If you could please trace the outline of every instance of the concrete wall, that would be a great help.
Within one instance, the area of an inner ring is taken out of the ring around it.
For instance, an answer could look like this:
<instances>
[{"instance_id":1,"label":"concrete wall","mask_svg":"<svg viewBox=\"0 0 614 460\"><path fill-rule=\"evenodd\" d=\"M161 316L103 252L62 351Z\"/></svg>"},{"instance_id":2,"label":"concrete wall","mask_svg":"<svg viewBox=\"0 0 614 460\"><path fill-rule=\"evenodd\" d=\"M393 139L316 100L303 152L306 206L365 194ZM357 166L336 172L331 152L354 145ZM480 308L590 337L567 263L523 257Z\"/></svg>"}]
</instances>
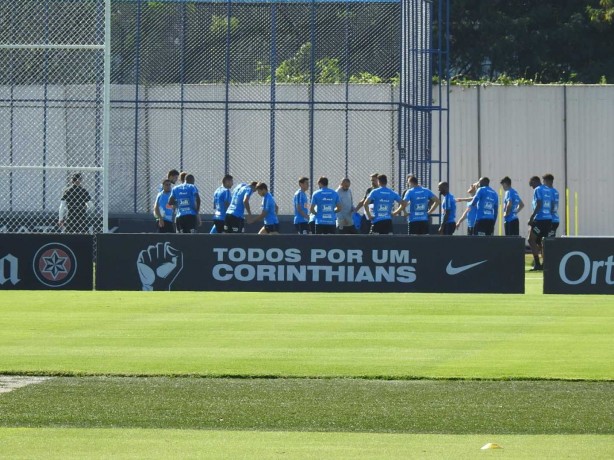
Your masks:
<instances>
[{"instance_id":1,"label":"concrete wall","mask_svg":"<svg viewBox=\"0 0 614 460\"><path fill-rule=\"evenodd\" d=\"M555 186L561 193L560 213L562 233L585 235L614 235L614 205L601 197L609 196L610 172L614 170L614 86L578 86L495 86L465 88L453 87L451 91L450 154L450 181L453 192L460 196L470 183L482 175L490 177L497 184L503 176L508 175L528 208L521 213L521 222L529 218L532 193L527 181L532 176L551 172L555 177ZM570 189L569 213L567 213L566 189ZM565 218L569 218L569 228L565 231Z\"/></svg>"}]
</instances>

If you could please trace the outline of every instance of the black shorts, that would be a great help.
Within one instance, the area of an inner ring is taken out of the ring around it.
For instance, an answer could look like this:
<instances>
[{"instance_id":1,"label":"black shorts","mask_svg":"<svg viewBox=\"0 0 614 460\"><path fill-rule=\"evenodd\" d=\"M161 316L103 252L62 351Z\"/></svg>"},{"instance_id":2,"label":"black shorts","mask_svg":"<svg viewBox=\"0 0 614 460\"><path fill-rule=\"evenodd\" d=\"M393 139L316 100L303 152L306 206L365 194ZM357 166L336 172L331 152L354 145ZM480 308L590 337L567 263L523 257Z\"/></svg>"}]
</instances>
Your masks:
<instances>
[{"instance_id":1,"label":"black shorts","mask_svg":"<svg viewBox=\"0 0 614 460\"><path fill-rule=\"evenodd\" d=\"M66 233L88 233L89 231L88 219L85 212L75 211L69 212L65 222L65 227L64 229Z\"/></svg>"},{"instance_id":2,"label":"black shorts","mask_svg":"<svg viewBox=\"0 0 614 460\"><path fill-rule=\"evenodd\" d=\"M217 233L224 233L224 229L225 221L223 220L213 220L213 225L215 228Z\"/></svg>"},{"instance_id":3,"label":"black shorts","mask_svg":"<svg viewBox=\"0 0 614 460\"><path fill-rule=\"evenodd\" d=\"M517 219L504 223L505 235L508 236L517 236L520 234L519 231L519 219Z\"/></svg>"},{"instance_id":4,"label":"black shorts","mask_svg":"<svg viewBox=\"0 0 614 460\"><path fill-rule=\"evenodd\" d=\"M408 223L408 235L425 235L429 234L429 221L415 221Z\"/></svg>"},{"instance_id":5,"label":"black shorts","mask_svg":"<svg viewBox=\"0 0 614 460\"><path fill-rule=\"evenodd\" d=\"M271 224L267 225L264 225L265 232L268 233L279 233L279 224Z\"/></svg>"},{"instance_id":6,"label":"black shorts","mask_svg":"<svg viewBox=\"0 0 614 460\"><path fill-rule=\"evenodd\" d=\"M389 234L393 234L393 227L391 219L385 219L372 224L370 234L378 234L382 235Z\"/></svg>"},{"instance_id":7,"label":"black shorts","mask_svg":"<svg viewBox=\"0 0 614 460\"><path fill-rule=\"evenodd\" d=\"M158 221L156 221L156 225L158 233L175 233L175 227L174 223L166 220L161 221L163 222L164 226L160 228Z\"/></svg>"},{"instance_id":8,"label":"black shorts","mask_svg":"<svg viewBox=\"0 0 614 460\"><path fill-rule=\"evenodd\" d=\"M311 221L308 223L309 229L311 234L315 234L316 232L316 226L315 221Z\"/></svg>"},{"instance_id":9,"label":"black shorts","mask_svg":"<svg viewBox=\"0 0 614 460\"><path fill-rule=\"evenodd\" d=\"M559 226L559 222L552 222L550 232L548 233L548 237L556 237L556 233Z\"/></svg>"},{"instance_id":10,"label":"black shorts","mask_svg":"<svg viewBox=\"0 0 614 460\"><path fill-rule=\"evenodd\" d=\"M337 233L340 234L357 234L358 232L355 226L353 225L349 225L341 227L337 227Z\"/></svg>"},{"instance_id":11,"label":"black shorts","mask_svg":"<svg viewBox=\"0 0 614 460\"><path fill-rule=\"evenodd\" d=\"M368 220L364 214L362 215L361 216L360 229L360 233L363 234L369 234L371 227L371 221Z\"/></svg>"},{"instance_id":12,"label":"black shorts","mask_svg":"<svg viewBox=\"0 0 614 460\"><path fill-rule=\"evenodd\" d=\"M224 224L224 233L244 233L244 226L245 220L230 214L226 214Z\"/></svg>"},{"instance_id":13,"label":"black shorts","mask_svg":"<svg viewBox=\"0 0 614 460\"><path fill-rule=\"evenodd\" d=\"M535 239L538 244L541 244L542 239L546 237L550 234L552 224L551 220L535 220L531 226L531 233L537 237Z\"/></svg>"},{"instance_id":14,"label":"black shorts","mask_svg":"<svg viewBox=\"0 0 614 460\"><path fill-rule=\"evenodd\" d=\"M449 222L444 224L443 225L443 235L453 235L456 229L456 223L454 222Z\"/></svg>"},{"instance_id":15,"label":"black shorts","mask_svg":"<svg viewBox=\"0 0 614 460\"><path fill-rule=\"evenodd\" d=\"M177 232L180 233L195 233L196 229L197 215L184 215L176 218Z\"/></svg>"},{"instance_id":16,"label":"black shorts","mask_svg":"<svg viewBox=\"0 0 614 460\"><path fill-rule=\"evenodd\" d=\"M474 234L480 236L490 236L494 234L495 220L493 219L482 219L476 221L474 228Z\"/></svg>"},{"instance_id":17,"label":"black shorts","mask_svg":"<svg viewBox=\"0 0 614 460\"><path fill-rule=\"evenodd\" d=\"M316 234L335 234L336 232L336 228L335 224L331 225L316 224L315 226Z\"/></svg>"},{"instance_id":18,"label":"black shorts","mask_svg":"<svg viewBox=\"0 0 614 460\"><path fill-rule=\"evenodd\" d=\"M310 232L310 228L309 223L306 222L302 223L294 224L295 229L298 234L303 234L303 235L311 233Z\"/></svg>"}]
</instances>

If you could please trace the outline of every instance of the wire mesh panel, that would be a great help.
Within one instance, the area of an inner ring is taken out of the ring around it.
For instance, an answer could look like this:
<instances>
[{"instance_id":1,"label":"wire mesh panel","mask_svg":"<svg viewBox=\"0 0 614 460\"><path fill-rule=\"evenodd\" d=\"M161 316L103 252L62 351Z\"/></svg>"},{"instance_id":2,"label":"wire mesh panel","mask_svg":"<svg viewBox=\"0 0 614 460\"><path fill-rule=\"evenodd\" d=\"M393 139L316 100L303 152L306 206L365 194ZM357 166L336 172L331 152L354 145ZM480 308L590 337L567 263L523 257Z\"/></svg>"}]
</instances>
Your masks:
<instances>
[{"instance_id":1,"label":"wire mesh panel","mask_svg":"<svg viewBox=\"0 0 614 460\"><path fill-rule=\"evenodd\" d=\"M112 102L110 176L115 179L108 195L112 213L149 213L159 184L171 168L193 173L204 201L203 212L211 212L209 202L223 175L230 172L237 181L265 181L276 197L282 213L292 214L292 198L300 176L318 177L327 176L335 187L343 177L351 177L356 201L370 183L369 175L375 172L388 174L393 185L404 171L400 166L399 103L415 106L402 98L403 86L409 83L409 73L402 74L403 53L410 53L402 27L411 27L413 36L431 33L429 16L421 18L418 30L402 20L402 0L290 1L153 1L113 1L112 40ZM420 98L429 98L431 82L430 55L424 55L412 77L410 91L419 91ZM427 140L430 118L425 118L414 135Z\"/></svg>"},{"instance_id":2,"label":"wire mesh panel","mask_svg":"<svg viewBox=\"0 0 614 460\"><path fill-rule=\"evenodd\" d=\"M75 179L88 191L92 203L87 213L78 212L78 224L69 231L98 231L101 213L150 213L161 181L172 168L193 173L205 204L201 212L209 213L213 194L225 172L233 175L236 181L265 181L277 199L282 214L292 214L292 197L299 177L327 176L335 187L343 177L351 177L356 202L374 172L388 174L390 183L402 188L402 177L411 170L431 179L432 110L446 110L432 105L432 76L441 72L443 40L433 38L432 24L448 0L433 3L429 0L158 0L27 0L1 3L0 54L0 231L24 231L40 227L46 231L70 230L57 226L59 201ZM111 51L105 55L105 3L110 5ZM110 119L105 123L105 92L110 91ZM110 72L110 86L105 85L105 65ZM108 168L103 154L109 149ZM110 142L104 145L108 126ZM105 177L109 177L108 191L104 186Z\"/></svg>"},{"instance_id":3,"label":"wire mesh panel","mask_svg":"<svg viewBox=\"0 0 614 460\"><path fill-rule=\"evenodd\" d=\"M103 150L102 141L104 80L105 0L21 0L0 3L0 123L0 232L49 232L58 231L80 233L100 231L102 227L103 189ZM62 212L58 213L62 201Z\"/></svg>"}]
</instances>

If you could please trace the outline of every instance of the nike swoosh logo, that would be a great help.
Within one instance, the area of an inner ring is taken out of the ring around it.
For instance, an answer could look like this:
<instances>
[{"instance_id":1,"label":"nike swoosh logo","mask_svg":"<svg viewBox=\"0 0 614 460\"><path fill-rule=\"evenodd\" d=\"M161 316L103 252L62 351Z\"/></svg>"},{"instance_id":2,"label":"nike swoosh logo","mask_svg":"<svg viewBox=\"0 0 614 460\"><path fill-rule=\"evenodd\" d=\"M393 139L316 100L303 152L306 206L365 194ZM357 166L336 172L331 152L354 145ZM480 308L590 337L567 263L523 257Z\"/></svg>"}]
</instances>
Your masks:
<instances>
[{"instance_id":1,"label":"nike swoosh logo","mask_svg":"<svg viewBox=\"0 0 614 460\"><path fill-rule=\"evenodd\" d=\"M456 275L487 262L487 260L483 260L475 263L470 264L457 267L453 267L452 265L452 261L449 262L446 268L446 273L449 275Z\"/></svg>"}]
</instances>

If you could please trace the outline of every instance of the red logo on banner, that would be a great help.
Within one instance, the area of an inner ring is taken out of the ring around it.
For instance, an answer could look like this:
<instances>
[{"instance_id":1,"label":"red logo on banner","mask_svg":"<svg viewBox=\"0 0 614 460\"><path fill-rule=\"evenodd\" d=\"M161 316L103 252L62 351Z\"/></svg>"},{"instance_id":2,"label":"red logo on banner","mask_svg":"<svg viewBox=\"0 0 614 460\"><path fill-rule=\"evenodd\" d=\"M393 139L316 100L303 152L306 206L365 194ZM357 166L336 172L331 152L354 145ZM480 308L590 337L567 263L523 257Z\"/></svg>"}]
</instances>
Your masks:
<instances>
[{"instance_id":1,"label":"red logo on banner","mask_svg":"<svg viewBox=\"0 0 614 460\"><path fill-rule=\"evenodd\" d=\"M76 273L77 265L77 261L75 256L71 249L64 245L59 243L49 243L38 250L34 258L33 265L34 272L39 281L46 286L54 288L63 286L70 282Z\"/></svg>"}]
</instances>

